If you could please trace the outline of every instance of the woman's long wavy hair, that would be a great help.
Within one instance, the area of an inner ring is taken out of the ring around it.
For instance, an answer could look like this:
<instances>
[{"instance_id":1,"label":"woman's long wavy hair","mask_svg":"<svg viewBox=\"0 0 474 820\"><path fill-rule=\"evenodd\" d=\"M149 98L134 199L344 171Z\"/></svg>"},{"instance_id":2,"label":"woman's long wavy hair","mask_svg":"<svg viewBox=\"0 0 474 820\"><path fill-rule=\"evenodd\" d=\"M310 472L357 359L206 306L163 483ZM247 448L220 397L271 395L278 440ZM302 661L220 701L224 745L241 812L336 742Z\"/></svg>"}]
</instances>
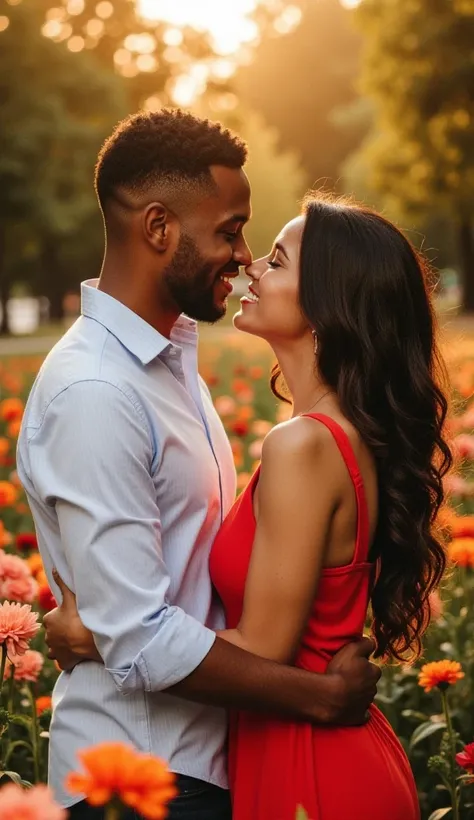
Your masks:
<instances>
[{"instance_id":1,"label":"woman's long wavy hair","mask_svg":"<svg viewBox=\"0 0 474 820\"><path fill-rule=\"evenodd\" d=\"M443 478L451 464L451 453L443 434L448 405L444 390L447 385L446 372L436 343L436 322L429 291L430 267L404 235L385 218L367 208L311 196L303 205L306 220L301 243L299 300L304 315L317 334L317 367L322 380L337 393L341 409L373 454L377 467L379 491L379 516L372 557L378 561L378 571L371 595L374 635L377 646L376 655L404 661L420 656L421 638L429 621L429 595L441 581L445 568L445 552L435 527L435 518L443 500ZM279 398L285 398L278 390L280 371L277 364L272 372L272 389Z\"/></svg>"}]
</instances>

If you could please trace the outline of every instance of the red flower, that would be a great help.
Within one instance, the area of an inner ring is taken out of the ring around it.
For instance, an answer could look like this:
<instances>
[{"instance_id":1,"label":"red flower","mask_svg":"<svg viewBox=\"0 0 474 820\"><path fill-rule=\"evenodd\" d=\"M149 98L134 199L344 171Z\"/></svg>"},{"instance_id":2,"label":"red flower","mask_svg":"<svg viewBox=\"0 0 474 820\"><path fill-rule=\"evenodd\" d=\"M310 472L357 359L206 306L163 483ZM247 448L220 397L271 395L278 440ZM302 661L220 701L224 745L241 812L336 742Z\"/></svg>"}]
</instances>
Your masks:
<instances>
[{"instance_id":1,"label":"red flower","mask_svg":"<svg viewBox=\"0 0 474 820\"><path fill-rule=\"evenodd\" d=\"M37 539L35 533L29 532L25 532L23 533L19 533L16 538L16 546L19 551L24 551L37 550L38 546Z\"/></svg>"},{"instance_id":2,"label":"red flower","mask_svg":"<svg viewBox=\"0 0 474 820\"><path fill-rule=\"evenodd\" d=\"M38 596L38 602L42 610L49 612L57 606L57 603L48 585L44 584L40 586Z\"/></svg>"},{"instance_id":3,"label":"red flower","mask_svg":"<svg viewBox=\"0 0 474 820\"><path fill-rule=\"evenodd\" d=\"M238 420L234 421L230 426L231 431L236 435L240 437L244 437L248 434L249 430L249 426L246 420Z\"/></svg>"},{"instance_id":4,"label":"red flower","mask_svg":"<svg viewBox=\"0 0 474 820\"><path fill-rule=\"evenodd\" d=\"M470 743L465 746L462 752L459 753L455 756L456 762L470 774L474 774L474 743Z\"/></svg>"}]
</instances>

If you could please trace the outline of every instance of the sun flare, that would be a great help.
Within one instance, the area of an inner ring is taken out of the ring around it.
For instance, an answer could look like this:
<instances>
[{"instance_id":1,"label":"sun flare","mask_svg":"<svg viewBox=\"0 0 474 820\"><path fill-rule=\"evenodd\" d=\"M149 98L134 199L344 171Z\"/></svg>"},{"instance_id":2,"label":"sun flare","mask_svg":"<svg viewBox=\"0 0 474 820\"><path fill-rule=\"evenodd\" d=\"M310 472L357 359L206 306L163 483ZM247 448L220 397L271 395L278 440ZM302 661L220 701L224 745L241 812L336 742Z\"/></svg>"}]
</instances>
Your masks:
<instances>
[{"instance_id":1,"label":"sun flare","mask_svg":"<svg viewBox=\"0 0 474 820\"><path fill-rule=\"evenodd\" d=\"M137 0L138 8L141 14L148 19L164 21L179 27L188 25L200 31L205 31L209 33L216 51L223 55L235 53L243 44L254 41L258 34L257 24L249 17L258 4L258 0L201 0Z\"/></svg>"}]
</instances>

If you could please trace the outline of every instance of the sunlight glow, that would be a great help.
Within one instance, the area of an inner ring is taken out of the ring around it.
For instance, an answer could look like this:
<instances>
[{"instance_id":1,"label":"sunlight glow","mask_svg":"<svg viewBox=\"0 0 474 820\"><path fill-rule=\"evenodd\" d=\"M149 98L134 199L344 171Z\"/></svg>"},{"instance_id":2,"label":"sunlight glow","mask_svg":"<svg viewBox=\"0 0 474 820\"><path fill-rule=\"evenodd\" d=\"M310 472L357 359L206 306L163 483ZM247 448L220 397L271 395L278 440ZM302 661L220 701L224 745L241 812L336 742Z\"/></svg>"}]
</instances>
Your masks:
<instances>
[{"instance_id":1,"label":"sunlight glow","mask_svg":"<svg viewBox=\"0 0 474 820\"><path fill-rule=\"evenodd\" d=\"M341 4L342 5L346 8L351 9L355 8L360 4L361 0L340 0Z\"/></svg>"},{"instance_id":2,"label":"sunlight glow","mask_svg":"<svg viewBox=\"0 0 474 820\"><path fill-rule=\"evenodd\" d=\"M255 41L258 36L258 28L256 24L248 15L253 12L258 4L258 0L232 0L228 2L221 0L137 0L138 9L143 16L151 20L164 21L178 27L190 26L199 31L209 32L214 47L219 54L226 55L235 53L241 45Z\"/></svg>"}]
</instances>

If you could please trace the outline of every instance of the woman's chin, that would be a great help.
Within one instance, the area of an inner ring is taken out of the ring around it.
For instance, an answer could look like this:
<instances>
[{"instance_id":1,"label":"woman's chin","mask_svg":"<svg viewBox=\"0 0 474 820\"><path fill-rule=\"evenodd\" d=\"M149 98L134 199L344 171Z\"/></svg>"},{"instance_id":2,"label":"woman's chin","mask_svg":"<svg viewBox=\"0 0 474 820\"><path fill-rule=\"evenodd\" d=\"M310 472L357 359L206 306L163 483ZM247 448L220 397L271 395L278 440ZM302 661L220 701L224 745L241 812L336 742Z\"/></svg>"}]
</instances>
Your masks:
<instances>
[{"instance_id":1,"label":"woman's chin","mask_svg":"<svg viewBox=\"0 0 474 820\"><path fill-rule=\"evenodd\" d=\"M242 308L233 316L233 324L236 329L240 331L250 333L250 334L259 335L256 331L255 323L250 320L245 314L244 310Z\"/></svg>"}]
</instances>

